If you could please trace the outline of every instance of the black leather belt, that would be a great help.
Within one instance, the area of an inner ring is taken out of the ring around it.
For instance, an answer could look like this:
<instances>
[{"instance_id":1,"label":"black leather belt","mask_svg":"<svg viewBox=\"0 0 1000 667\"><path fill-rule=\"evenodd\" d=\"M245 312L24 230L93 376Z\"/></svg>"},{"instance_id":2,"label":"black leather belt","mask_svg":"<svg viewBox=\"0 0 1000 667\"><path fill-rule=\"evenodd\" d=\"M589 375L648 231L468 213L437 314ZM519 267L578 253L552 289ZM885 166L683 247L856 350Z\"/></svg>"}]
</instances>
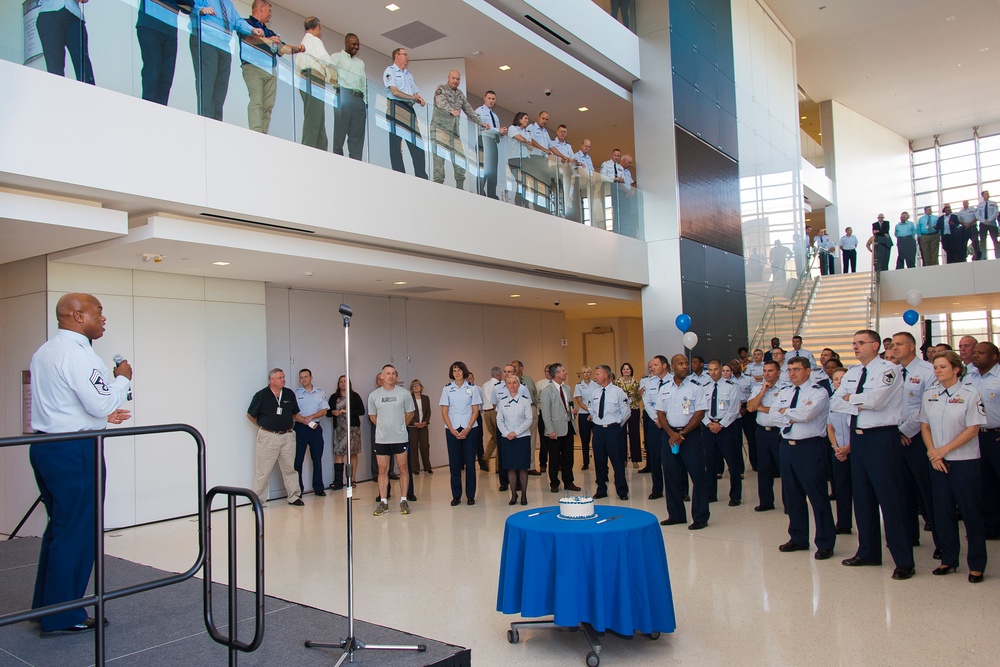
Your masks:
<instances>
[{"instance_id":1,"label":"black leather belt","mask_svg":"<svg viewBox=\"0 0 1000 667\"><path fill-rule=\"evenodd\" d=\"M785 441L788 445L793 446L809 443L809 442L822 440L822 436L814 436L814 437L792 440L787 439L782 436L781 439Z\"/></svg>"},{"instance_id":2,"label":"black leather belt","mask_svg":"<svg viewBox=\"0 0 1000 667\"><path fill-rule=\"evenodd\" d=\"M260 429L269 433L280 435L287 434L292 432L292 429L290 429L282 431L274 431L261 426L260 425Z\"/></svg>"},{"instance_id":3,"label":"black leather belt","mask_svg":"<svg viewBox=\"0 0 1000 667\"><path fill-rule=\"evenodd\" d=\"M767 426L757 425L764 430L769 432L777 429L777 427L769 426Z\"/></svg>"},{"instance_id":4,"label":"black leather belt","mask_svg":"<svg viewBox=\"0 0 1000 667\"><path fill-rule=\"evenodd\" d=\"M881 426L879 427L859 428L855 428L854 431L857 434L861 435L865 434L882 432L893 431L898 431L898 426Z\"/></svg>"},{"instance_id":5,"label":"black leather belt","mask_svg":"<svg viewBox=\"0 0 1000 667\"><path fill-rule=\"evenodd\" d=\"M1000 428L995 428L981 427L979 432L986 433L1000 433Z\"/></svg>"}]
</instances>

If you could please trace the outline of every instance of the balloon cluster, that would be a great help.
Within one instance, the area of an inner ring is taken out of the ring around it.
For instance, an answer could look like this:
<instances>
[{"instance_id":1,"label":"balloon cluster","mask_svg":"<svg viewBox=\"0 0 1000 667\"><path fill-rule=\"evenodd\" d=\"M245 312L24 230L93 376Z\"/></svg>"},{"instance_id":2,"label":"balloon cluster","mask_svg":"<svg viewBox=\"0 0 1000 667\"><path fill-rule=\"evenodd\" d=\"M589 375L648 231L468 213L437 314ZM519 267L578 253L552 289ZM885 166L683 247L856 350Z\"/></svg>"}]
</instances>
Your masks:
<instances>
[{"instance_id":1,"label":"balloon cluster","mask_svg":"<svg viewBox=\"0 0 1000 667\"><path fill-rule=\"evenodd\" d=\"M682 313L675 318L675 325L683 334L682 341L685 348L691 350L698 344L698 337L696 333L689 331L691 324L691 316Z\"/></svg>"},{"instance_id":2,"label":"balloon cluster","mask_svg":"<svg viewBox=\"0 0 1000 667\"><path fill-rule=\"evenodd\" d=\"M905 299L910 306L917 307L923 301L923 295L918 289L911 289L905 294ZM919 313L912 308L907 310L903 314L903 319L905 323L911 326L916 324L919 321L920 317Z\"/></svg>"}]
</instances>

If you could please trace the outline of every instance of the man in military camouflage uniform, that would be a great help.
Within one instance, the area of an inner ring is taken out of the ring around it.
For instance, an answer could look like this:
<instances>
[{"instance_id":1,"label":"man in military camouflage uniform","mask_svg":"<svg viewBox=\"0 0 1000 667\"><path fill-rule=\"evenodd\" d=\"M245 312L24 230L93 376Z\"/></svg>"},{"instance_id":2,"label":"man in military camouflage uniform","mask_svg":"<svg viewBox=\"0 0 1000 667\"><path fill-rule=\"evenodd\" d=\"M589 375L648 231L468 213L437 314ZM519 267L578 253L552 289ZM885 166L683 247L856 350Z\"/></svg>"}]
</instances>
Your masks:
<instances>
[{"instance_id":1,"label":"man in military camouflage uniform","mask_svg":"<svg viewBox=\"0 0 1000 667\"><path fill-rule=\"evenodd\" d=\"M449 154L453 163L456 186L459 190L463 188L466 171L465 165L466 161L465 151L460 135L460 117L462 112L479 124L488 129L488 125L479 118L474 109L467 100L464 93L458 88L462 75L456 70L450 70L447 83L439 85L434 93L434 108L431 123L431 131L434 139L433 158L433 180L438 183L444 183L444 154Z\"/></svg>"}]
</instances>

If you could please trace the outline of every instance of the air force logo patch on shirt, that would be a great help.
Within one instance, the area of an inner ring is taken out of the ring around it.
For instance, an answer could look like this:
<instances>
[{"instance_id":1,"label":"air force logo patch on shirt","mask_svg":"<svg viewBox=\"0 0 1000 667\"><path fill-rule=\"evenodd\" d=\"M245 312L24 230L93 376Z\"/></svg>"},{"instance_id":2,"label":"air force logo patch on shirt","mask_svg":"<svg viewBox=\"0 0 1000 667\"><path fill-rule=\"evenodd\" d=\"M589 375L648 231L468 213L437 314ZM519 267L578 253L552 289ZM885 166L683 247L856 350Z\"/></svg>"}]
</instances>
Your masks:
<instances>
[{"instance_id":1,"label":"air force logo patch on shirt","mask_svg":"<svg viewBox=\"0 0 1000 667\"><path fill-rule=\"evenodd\" d=\"M884 374L882 380L884 385L889 386L894 382L895 378L895 374L893 370L887 370Z\"/></svg>"},{"instance_id":2,"label":"air force logo patch on shirt","mask_svg":"<svg viewBox=\"0 0 1000 667\"><path fill-rule=\"evenodd\" d=\"M96 390L101 395L110 395L111 391L108 385L103 378L100 371L94 368L90 381Z\"/></svg>"}]
</instances>

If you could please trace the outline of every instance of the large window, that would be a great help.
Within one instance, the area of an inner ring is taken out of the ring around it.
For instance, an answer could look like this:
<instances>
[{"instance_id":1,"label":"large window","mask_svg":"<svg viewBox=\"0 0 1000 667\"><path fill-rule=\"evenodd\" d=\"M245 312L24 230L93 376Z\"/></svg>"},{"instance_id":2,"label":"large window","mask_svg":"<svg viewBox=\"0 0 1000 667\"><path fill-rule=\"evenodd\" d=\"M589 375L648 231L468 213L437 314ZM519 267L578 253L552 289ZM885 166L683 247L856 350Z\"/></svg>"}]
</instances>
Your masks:
<instances>
[{"instance_id":1,"label":"large window","mask_svg":"<svg viewBox=\"0 0 1000 667\"><path fill-rule=\"evenodd\" d=\"M971 311L929 315L925 316L932 322L931 344L947 343L957 351L960 339L964 336L971 336L982 342L987 341L1000 344L1000 310L989 310L987 311Z\"/></svg>"},{"instance_id":2,"label":"large window","mask_svg":"<svg viewBox=\"0 0 1000 667\"><path fill-rule=\"evenodd\" d=\"M950 203L954 212L961 210L963 200L968 200L973 208L979 204L981 190L990 190L995 201L1000 195L1000 135L981 137L974 135L972 139L946 144L936 144L930 148L914 151L911 155L911 172L914 196L914 221L921 216L925 206L930 206L934 214L939 214L942 206ZM987 257L995 258L991 242L987 244Z\"/></svg>"}]
</instances>

